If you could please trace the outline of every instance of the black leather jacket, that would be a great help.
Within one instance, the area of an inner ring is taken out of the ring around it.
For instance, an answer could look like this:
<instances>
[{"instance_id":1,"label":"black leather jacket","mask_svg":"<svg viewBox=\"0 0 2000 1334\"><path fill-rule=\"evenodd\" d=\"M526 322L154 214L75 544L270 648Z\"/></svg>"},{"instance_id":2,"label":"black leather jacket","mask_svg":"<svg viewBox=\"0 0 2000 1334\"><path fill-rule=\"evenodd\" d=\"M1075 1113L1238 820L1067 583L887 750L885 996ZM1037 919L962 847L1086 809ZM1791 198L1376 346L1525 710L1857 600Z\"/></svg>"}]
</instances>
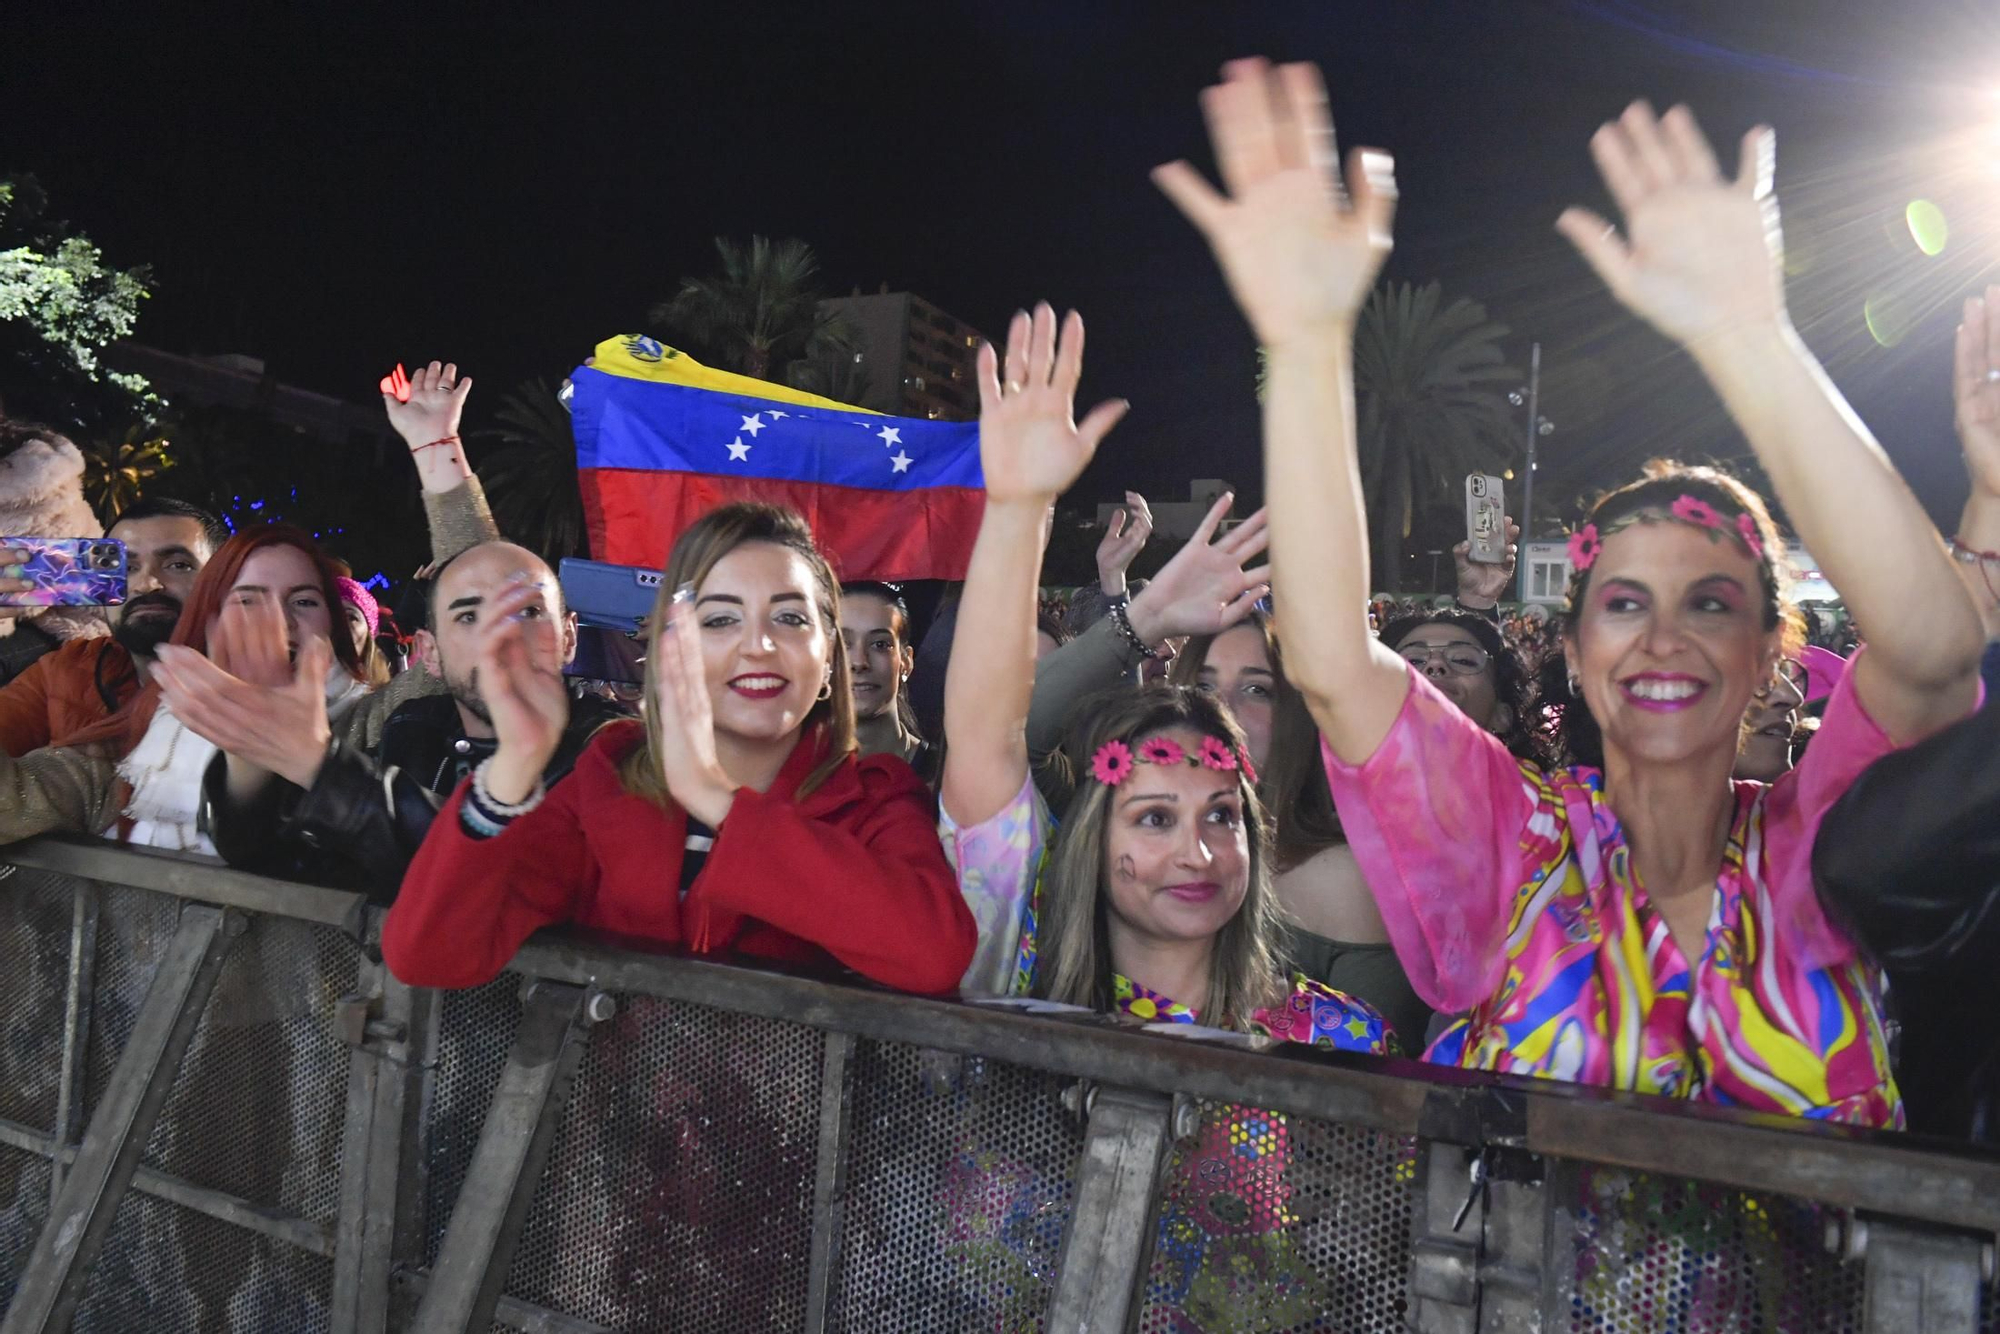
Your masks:
<instances>
[{"instance_id":1,"label":"black leather jacket","mask_svg":"<svg viewBox=\"0 0 2000 1334\"><path fill-rule=\"evenodd\" d=\"M1989 703L1982 711L1915 746L1884 757L1868 768L1822 823L1813 854L1814 875L1825 909L1889 974L1891 1005L1902 1029L1897 1072L1912 1130L2000 1144L2000 1032L1990 1020L2000 1002L2000 703Z\"/></svg>"},{"instance_id":2,"label":"black leather jacket","mask_svg":"<svg viewBox=\"0 0 2000 1334\"><path fill-rule=\"evenodd\" d=\"M365 891L377 902L390 902L441 805L468 773L494 751L494 742L465 737L452 696L440 695L414 699L398 707L385 723L377 755L336 739L309 790L281 780L271 783L251 803L234 802L226 789L225 757L218 753L205 774L202 819L221 856L231 865L262 874ZM551 784L567 774L591 736L606 723L627 715L594 696L572 701L569 726L543 778Z\"/></svg>"}]
</instances>

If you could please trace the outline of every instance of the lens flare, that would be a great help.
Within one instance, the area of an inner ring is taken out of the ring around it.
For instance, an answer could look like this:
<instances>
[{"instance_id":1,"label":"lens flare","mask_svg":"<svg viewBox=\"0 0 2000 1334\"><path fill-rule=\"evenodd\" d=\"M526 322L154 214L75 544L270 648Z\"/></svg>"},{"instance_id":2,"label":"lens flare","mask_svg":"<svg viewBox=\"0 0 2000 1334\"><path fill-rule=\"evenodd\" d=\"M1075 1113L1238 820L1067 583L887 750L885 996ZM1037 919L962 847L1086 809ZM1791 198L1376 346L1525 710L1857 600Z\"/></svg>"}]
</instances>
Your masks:
<instances>
[{"instance_id":1,"label":"lens flare","mask_svg":"<svg viewBox=\"0 0 2000 1334\"><path fill-rule=\"evenodd\" d=\"M1911 331L1915 322L1909 302L1889 293L1877 292L1867 298L1863 308L1864 322L1874 340L1883 348L1893 348L1903 341Z\"/></svg>"},{"instance_id":2,"label":"lens flare","mask_svg":"<svg viewBox=\"0 0 2000 1334\"><path fill-rule=\"evenodd\" d=\"M1924 199L1916 199L1906 207L1905 220L1913 240L1924 255L1934 257L1942 253L1947 243L1949 231L1944 214L1936 204Z\"/></svg>"}]
</instances>

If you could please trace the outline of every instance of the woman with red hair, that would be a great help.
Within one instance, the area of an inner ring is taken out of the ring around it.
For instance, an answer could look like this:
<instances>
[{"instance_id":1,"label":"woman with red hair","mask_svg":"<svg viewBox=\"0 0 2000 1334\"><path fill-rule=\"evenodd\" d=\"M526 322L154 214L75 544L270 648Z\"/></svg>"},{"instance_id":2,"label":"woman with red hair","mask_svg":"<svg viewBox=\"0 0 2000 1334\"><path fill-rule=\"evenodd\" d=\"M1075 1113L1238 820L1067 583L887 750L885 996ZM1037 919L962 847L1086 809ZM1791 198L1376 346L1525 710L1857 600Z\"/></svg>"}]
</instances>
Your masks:
<instances>
[{"instance_id":1,"label":"woman with red hair","mask_svg":"<svg viewBox=\"0 0 2000 1334\"><path fill-rule=\"evenodd\" d=\"M162 647L154 680L124 709L58 747L42 748L16 760L0 756L0 841L13 841L46 832L91 832L167 849L214 852L198 825L203 775L217 750L165 704L163 688L192 657L206 657L242 679L279 689L294 706L296 725L330 736L346 720L360 721L356 705L368 694L353 638L339 622L338 569L306 533L288 525L271 525L240 533L226 542L200 573L170 644Z\"/></svg>"}]
</instances>

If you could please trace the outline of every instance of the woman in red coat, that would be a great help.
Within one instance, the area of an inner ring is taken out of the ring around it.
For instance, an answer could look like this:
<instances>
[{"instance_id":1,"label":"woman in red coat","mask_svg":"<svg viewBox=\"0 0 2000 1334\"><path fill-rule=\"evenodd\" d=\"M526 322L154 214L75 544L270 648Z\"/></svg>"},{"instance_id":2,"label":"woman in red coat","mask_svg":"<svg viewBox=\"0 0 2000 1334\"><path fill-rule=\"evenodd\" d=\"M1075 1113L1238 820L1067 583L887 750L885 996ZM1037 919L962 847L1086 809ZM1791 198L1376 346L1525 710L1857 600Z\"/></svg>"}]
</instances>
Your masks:
<instances>
[{"instance_id":1,"label":"woman in red coat","mask_svg":"<svg viewBox=\"0 0 2000 1334\"><path fill-rule=\"evenodd\" d=\"M734 503L707 514L679 538L667 562L648 669L648 721L611 724L594 739L569 776L544 792L540 779L568 718L554 618L561 614L555 591L524 577L484 605L454 603L439 615L476 617L483 629L478 690L495 728L498 749L451 798L413 862L383 928L382 951L391 971L411 986L466 987L490 981L534 930L563 920L649 943L798 963L836 961L886 985L918 992L953 991L971 958L977 934L937 837L929 792L905 762L890 756L858 757L848 666L838 631L838 585L803 520L787 509Z\"/></svg>"}]
</instances>

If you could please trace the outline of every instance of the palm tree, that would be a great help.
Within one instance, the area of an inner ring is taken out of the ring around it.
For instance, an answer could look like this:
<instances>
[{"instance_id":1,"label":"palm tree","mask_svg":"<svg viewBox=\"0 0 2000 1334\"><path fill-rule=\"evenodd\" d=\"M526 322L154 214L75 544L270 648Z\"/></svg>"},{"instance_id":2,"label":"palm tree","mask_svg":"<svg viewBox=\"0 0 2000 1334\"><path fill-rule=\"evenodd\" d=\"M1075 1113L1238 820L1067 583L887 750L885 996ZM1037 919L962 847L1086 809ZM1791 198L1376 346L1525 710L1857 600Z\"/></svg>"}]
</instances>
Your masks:
<instances>
[{"instance_id":1,"label":"palm tree","mask_svg":"<svg viewBox=\"0 0 2000 1334\"><path fill-rule=\"evenodd\" d=\"M483 459L477 471L488 494L497 527L509 538L537 552L553 566L564 557L584 554L587 548L584 511L578 482L576 454L570 418L545 379L538 377L520 384L501 397L495 412L496 425L477 432L475 436L500 442L500 447Z\"/></svg>"},{"instance_id":2,"label":"palm tree","mask_svg":"<svg viewBox=\"0 0 2000 1334\"><path fill-rule=\"evenodd\" d=\"M792 362L785 371L785 382L791 387L847 404L861 404L868 395L871 387L871 375L862 353L843 346L827 346L812 355Z\"/></svg>"},{"instance_id":3,"label":"palm tree","mask_svg":"<svg viewBox=\"0 0 2000 1334\"><path fill-rule=\"evenodd\" d=\"M142 495L147 483L175 464L167 437L154 433L154 423L141 422L129 427L119 439L96 439L82 447L84 463L83 486L86 497L107 524Z\"/></svg>"},{"instance_id":4,"label":"palm tree","mask_svg":"<svg viewBox=\"0 0 2000 1334\"><path fill-rule=\"evenodd\" d=\"M1499 341L1509 330L1488 320L1484 305L1462 298L1443 306L1440 286L1434 282L1421 288L1389 283L1373 292L1357 327L1355 347L1358 446L1364 490L1373 525L1375 583L1394 591L1413 514L1424 505L1451 501L1469 472L1500 472L1513 461L1515 423L1504 391L1518 381L1518 372L1505 364Z\"/></svg>"},{"instance_id":5,"label":"palm tree","mask_svg":"<svg viewBox=\"0 0 2000 1334\"><path fill-rule=\"evenodd\" d=\"M723 265L718 276L683 279L678 293L653 308L649 317L674 343L689 342L718 357L729 369L761 379L776 380L790 364L836 347L853 351L854 335L844 319L822 308L818 260L810 245L794 238L774 243L762 236L752 236L746 245L721 236L714 240Z\"/></svg>"}]
</instances>

